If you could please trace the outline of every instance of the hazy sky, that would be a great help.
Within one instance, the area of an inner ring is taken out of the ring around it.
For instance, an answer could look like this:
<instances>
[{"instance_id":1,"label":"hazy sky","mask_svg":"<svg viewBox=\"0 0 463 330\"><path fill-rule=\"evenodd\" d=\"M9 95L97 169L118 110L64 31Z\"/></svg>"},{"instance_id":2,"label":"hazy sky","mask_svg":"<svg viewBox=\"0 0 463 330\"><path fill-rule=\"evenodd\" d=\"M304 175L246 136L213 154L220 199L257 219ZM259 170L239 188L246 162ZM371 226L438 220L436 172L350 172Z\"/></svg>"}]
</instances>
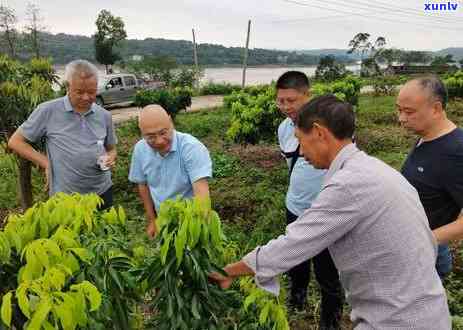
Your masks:
<instances>
[{"instance_id":1,"label":"hazy sky","mask_svg":"<svg viewBox=\"0 0 463 330\"><path fill-rule=\"evenodd\" d=\"M384 36L390 47L409 49L434 50L450 47L463 47L463 0L450 0L458 8L454 11L444 11L430 12L425 10L425 3L447 3L449 0L318 0L133 0L81 0L77 1L57 0L40 0L32 2L39 6L44 22L49 32L88 35L94 34L96 28L94 23L100 10L106 9L123 18L129 38L143 39L148 37L191 40L191 29L195 27L197 42L221 44L228 46L244 46L248 19L252 20L250 47L283 49L346 48L349 40L358 32L369 32L373 37ZM25 10L28 0L0 0L1 3L15 9L21 26L25 24Z\"/></svg>"}]
</instances>

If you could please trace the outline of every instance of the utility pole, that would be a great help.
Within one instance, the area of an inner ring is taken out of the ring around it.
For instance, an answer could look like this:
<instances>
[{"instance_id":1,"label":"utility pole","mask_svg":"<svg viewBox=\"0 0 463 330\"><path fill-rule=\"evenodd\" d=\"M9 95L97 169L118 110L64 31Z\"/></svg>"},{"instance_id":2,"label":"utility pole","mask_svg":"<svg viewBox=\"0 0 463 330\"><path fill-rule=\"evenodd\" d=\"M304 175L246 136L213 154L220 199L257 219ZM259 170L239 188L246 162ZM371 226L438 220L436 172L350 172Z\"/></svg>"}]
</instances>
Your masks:
<instances>
[{"instance_id":1,"label":"utility pole","mask_svg":"<svg viewBox=\"0 0 463 330\"><path fill-rule=\"evenodd\" d=\"M244 56L243 67L242 84L242 88L246 87L245 86L246 76L247 62L248 56L249 40L250 36L251 20L249 20L248 23L247 35L246 42L246 46Z\"/></svg>"},{"instance_id":2,"label":"utility pole","mask_svg":"<svg viewBox=\"0 0 463 330\"><path fill-rule=\"evenodd\" d=\"M192 29L193 43L193 49L194 61L196 73L196 75L199 75L199 67L197 53L197 47L196 43L195 34L194 28ZM199 81L197 81L196 84L199 86Z\"/></svg>"}]
</instances>

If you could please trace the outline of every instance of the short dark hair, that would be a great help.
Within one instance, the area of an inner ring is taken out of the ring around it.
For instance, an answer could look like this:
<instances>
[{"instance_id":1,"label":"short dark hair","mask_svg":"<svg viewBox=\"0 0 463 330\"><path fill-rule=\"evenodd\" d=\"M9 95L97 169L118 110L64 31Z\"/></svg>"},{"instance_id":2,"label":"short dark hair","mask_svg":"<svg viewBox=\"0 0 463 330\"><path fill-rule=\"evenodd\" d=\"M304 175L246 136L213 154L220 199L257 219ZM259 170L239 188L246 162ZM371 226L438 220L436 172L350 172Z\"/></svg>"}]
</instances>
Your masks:
<instances>
[{"instance_id":1,"label":"short dark hair","mask_svg":"<svg viewBox=\"0 0 463 330\"><path fill-rule=\"evenodd\" d=\"M438 76L434 75L430 75L415 79L416 82L424 89L428 90L433 98L438 101L442 103L442 107L445 111L448 101L448 93L446 88L443 82Z\"/></svg>"},{"instance_id":2,"label":"short dark hair","mask_svg":"<svg viewBox=\"0 0 463 330\"><path fill-rule=\"evenodd\" d=\"M276 85L276 89L294 89L305 92L309 89L310 85L309 80L304 72L297 71L287 71L278 78Z\"/></svg>"},{"instance_id":3,"label":"short dark hair","mask_svg":"<svg viewBox=\"0 0 463 330\"><path fill-rule=\"evenodd\" d=\"M311 129L314 123L318 123L328 128L333 135L338 139L350 139L353 137L355 129L355 117L352 105L339 99L335 95L329 94L327 95L314 98L303 106L299 112L296 122L298 128L305 132L309 132Z\"/></svg>"}]
</instances>

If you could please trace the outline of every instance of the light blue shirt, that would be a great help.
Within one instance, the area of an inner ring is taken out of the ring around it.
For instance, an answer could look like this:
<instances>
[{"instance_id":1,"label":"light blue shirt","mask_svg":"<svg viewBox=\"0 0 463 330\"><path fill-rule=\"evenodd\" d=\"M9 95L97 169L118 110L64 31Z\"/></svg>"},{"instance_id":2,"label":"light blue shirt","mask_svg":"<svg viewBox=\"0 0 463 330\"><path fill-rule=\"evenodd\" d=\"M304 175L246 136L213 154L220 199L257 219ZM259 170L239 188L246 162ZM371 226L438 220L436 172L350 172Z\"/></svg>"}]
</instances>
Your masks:
<instances>
[{"instance_id":1,"label":"light blue shirt","mask_svg":"<svg viewBox=\"0 0 463 330\"><path fill-rule=\"evenodd\" d=\"M317 196L321 189L324 176L326 172L325 170L318 170L308 163L303 157L299 157L297 160L290 178L288 190L286 196L286 207L294 214L299 216L307 209L311 207L312 202ZM279 145L282 152L285 153L294 152L299 144L298 140L295 136L295 126L293 122L290 118L287 118L279 125L278 132ZM291 158L286 158L289 169L291 163Z\"/></svg>"},{"instance_id":2,"label":"light blue shirt","mask_svg":"<svg viewBox=\"0 0 463 330\"><path fill-rule=\"evenodd\" d=\"M139 184L147 184L149 188L157 213L161 203L168 199L174 199L178 196L185 198L193 198L193 188L192 184L200 179L212 177L212 162L207 148L197 139L191 135L174 131L171 149L164 157L149 145L144 139L138 141L134 148L129 175L129 181Z\"/></svg>"}]
</instances>

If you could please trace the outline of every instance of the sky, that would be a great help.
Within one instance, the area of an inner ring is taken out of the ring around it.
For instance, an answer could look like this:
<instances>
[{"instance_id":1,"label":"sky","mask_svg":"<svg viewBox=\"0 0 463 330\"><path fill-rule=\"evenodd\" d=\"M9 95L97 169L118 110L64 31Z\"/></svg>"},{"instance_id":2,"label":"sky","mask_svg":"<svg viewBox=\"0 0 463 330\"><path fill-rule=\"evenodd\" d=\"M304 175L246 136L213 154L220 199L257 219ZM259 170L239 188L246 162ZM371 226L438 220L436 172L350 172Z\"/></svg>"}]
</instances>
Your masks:
<instances>
[{"instance_id":1,"label":"sky","mask_svg":"<svg viewBox=\"0 0 463 330\"><path fill-rule=\"evenodd\" d=\"M295 49L346 48L350 39L359 32L370 33L372 40L381 35L386 38L387 46L403 49L426 50L437 50L449 47L463 47L463 0L281 0L96 0L67 1L63 0L0 0L0 4L13 8L18 16L20 28L26 24L25 12L28 2L38 6L48 32L85 35L90 36L96 31L95 21L99 12L103 9L109 10L113 15L122 17L129 39L157 38L191 40L194 27L197 42L219 44L227 46L243 46L246 40L247 22L251 20L250 48L261 48L291 50ZM439 3L457 5L457 10L426 11L426 4Z\"/></svg>"}]
</instances>

